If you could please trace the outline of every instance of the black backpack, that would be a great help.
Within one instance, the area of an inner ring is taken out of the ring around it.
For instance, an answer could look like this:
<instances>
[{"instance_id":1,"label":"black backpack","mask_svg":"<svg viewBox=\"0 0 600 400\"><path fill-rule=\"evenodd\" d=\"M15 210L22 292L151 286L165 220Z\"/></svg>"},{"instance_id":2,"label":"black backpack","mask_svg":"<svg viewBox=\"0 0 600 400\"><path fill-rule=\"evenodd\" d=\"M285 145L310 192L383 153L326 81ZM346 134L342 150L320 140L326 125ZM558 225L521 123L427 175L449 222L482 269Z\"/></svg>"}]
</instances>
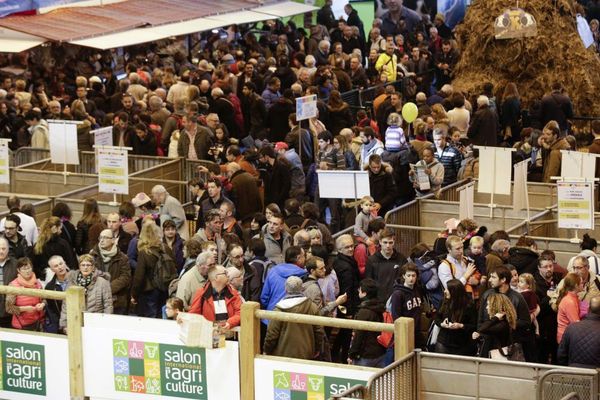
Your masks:
<instances>
[{"instance_id":1,"label":"black backpack","mask_svg":"<svg viewBox=\"0 0 600 400\"><path fill-rule=\"evenodd\" d=\"M167 292L172 281L178 277L176 264L172 257L166 253L162 248L161 250L151 252L158 258L152 274L151 282L154 287L160 291Z\"/></svg>"}]
</instances>

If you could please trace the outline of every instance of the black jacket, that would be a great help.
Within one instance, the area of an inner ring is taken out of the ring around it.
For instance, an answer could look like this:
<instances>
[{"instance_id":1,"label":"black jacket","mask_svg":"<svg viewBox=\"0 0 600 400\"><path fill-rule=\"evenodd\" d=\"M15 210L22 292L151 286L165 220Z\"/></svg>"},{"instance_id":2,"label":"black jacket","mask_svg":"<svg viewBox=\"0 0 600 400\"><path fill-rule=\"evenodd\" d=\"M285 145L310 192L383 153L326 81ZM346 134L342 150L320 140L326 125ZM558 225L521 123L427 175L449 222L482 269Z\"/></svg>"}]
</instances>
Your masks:
<instances>
[{"instance_id":1,"label":"black jacket","mask_svg":"<svg viewBox=\"0 0 600 400\"><path fill-rule=\"evenodd\" d=\"M251 301L260 302L260 298L262 287L262 276L258 275L255 267L244 261L244 270L243 285L242 289L240 293L245 301Z\"/></svg>"},{"instance_id":2,"label":"black jacket","mask_svg":"<svg viewBox=\"0 0 600 400\"><path fill-rule=\"evenodd\" d=\"M0 281L0 284L7 286L17 277L16 259L9 257L6 261L3 267L1 267L3 270L3 281ZM0 317L6 317L10 315L6 313L5 306L5 295L0 295Z\"/></svg>"},{"instance_id":3,"label":"black jacket","mask_svg":"<svg viewBox=\"0 0 600 400\"><path fill-rule=\"evenodd\" d=\"M357 331L354 331L354 337L348 354L351 359L359 359L363 358L368 359L378 358L384 354L386 350L376 339L380 332L362 331ZM358 311L355 316L356 320L376 322L383 322L383 313L385 310L384 304L375 299L370 299L362 302L359 307Z\"/></svg>"},{"instance_id":4,"label":"black jacket","mask_svg":"<svg viewBox=\"0 0 600 400\"><path fill-rule=\"evenodd\" d=\"M479 108L474 115L468 130L467 135L474 145L489 146L497 146L498 121L496 113L488 106L484 106ZM512 134L516 136L516 132Z\"/></svg>"},{"instance_id":5,"label":"black jacket","mask_svg":"<svg viewBox=\"0 0 600 400\"><path fill-rule=\"evenodd\" d=\"M537 317L537 319L539 326L540 338L556 343L557 331L557 314L550 305L550 298L547 294L548 290L552 287L556 288L562 279L561 273L553 273L551 282L547 282L539 273L534 273L534 277L536 285L536 292L538 303L540 307L540 312Z\"/></svg>"},{"instance_id":6,"label":"black jacket","mask_svg":"<svg viewBox=\"0 0 600 400\"><path fill-rule=\"evenodd\" d=\"M44 245L40 254L35 254L33 258L33 268L37 278L43 281L46 276L46 269L48 266L48 260L55 255L60 255L71 270L78 270L78 263L72 248L68 242L56 235L53 235L48 242Z\"/></svg>"},{"instance_id":7,"label":"black jacket","mask_svg":"<svg viewBox=\"0 0 600 400\"><path fill-rule=\"evenodd\" d=\"M440 326L440 331L436 340L447 348L455 349L463 355L474 355L474 343L471 336L477 326L477 308L472 301L463 311L460 320L454 320L450 314L449 310L444 307L436 314L435 321L436 325ZM442 328L441 324L446 318L450 322L463 323L464 329L454 329Z\"/></svg>"},{"instance_id":8,"label":"black jacket","mask_svg":"<svg viewBox=\"0 0 600 400\"><path fill-rule=\"evenodd\" d=\"M414 318L415 333L420 330L421 313L422 309L421 307L423 300L422 296L419 290L416 286L413 288L406 287L399 278L394 285L394 290L391 296L391 313L394 320L400 317Z\"/></svg>"},{"instance_id":9,"label":"black jacket","mask_svg":"<svg viewBox=\"0 0 600 400\"><path fill-rule=\"evenodd\" d=\"M528 307L526 302L522 295L510 288L505 295L508 297L515 308L517 316L517 323L513 338L515 342L526 342L530 340L534 334ZM499 293L494 289L489 289L482 296L479 310L478 325L481 329L481 326L489 321L489 317L487 313L487 298L493 293Z\"/></svg>"},{"instance_id":10,"label":"black jacket","mask_svg":"<svg viewBox=\"0 0 600 400\"><path fill-rule=\"evenodd\" d=\"M265 182L265 204L274 203L278 204L281 209L283 209L285 200L289 197L289 193L291 186L291 174L290 170L286 164L279 160L275 160L270 172L267 174L267 178Z\"/></svg>"},{"instance_id":11,"label":"black jacket","mask_svg":"<svg viewBox=\"0 0 600 400\"><path fill-rule=\"evenodd\" d=\"M345 305L347 309L347 315L350 316L355 314L360 301L358 297L358 291L360 279L358 267L356 260L354 258L338 253L333 263L333 268L335 271L338 279L339 287L339 293L342 294L346 293L348 295L348 299Z\"/></svg>"},{"instance_id":12,"label":"black jacket","mask_svg":"<svg viewBox=\"0 0 600 400\"><path fill-rule=\"evenodd\" d=\"M18 259L23 257L27 257L32 258L32 249L29 245L26 238L22 234L17 233L17 243L11 241L11 240L7 239L9 246L9 256L15 259ZM1 236L6 238L5 234L2 232Z\"/></svg>"},{"instance_id":13,"label":"black jacket","mask_svg":"<svg viewBox=\"0 0 600 400\"><path fill-rule=\"evenodd\" d=\"M396 187L392 175L382 169L377 175L369 171L369 179L371 195L377 203L381 205L380 215L385 215L385 213L393 208L396 196Z\"/></svg>"},{"instance_id":14,"label":"black jacket","mask_svg":"<svg viewBox=\"0 0 600 400\"><path fill-rule=\"evenodd\" d=\"M516 269L519 274L525 273L529 273L535 276L538 272L538 263L539 255L535 252L528 248L524 247L514 247L509 250L509 264L513 265Z\"/></svg>"},{"instance_id":15,"label":"black jacket","mask_svg":"<svg viewBox=\"0 0 600 400\"><path fill-rule=\"evenodd\" d=\"M564 334L558 350L558 360L559 364L573 367L588 368L600 368L600 333L600 315L589 313L582 321L569 325Z\"/></svg>"},{"instance_id":16,"label":"black jacket","mask_svg":"<svg viewBox=\"0 0 600 400\"><path fill-rule=\"evenodd\" d=\"M45 331L49 333L58 333L59 329L59 325L61 312L62 308L62 301L58 300L52 300L48 299L47 302L46 312L45 327ZM56 275L45 285L45 290L59 291L62 292L63 290L61 286L57 281Z\"/></svg>"},{"instance_id":17,"label":"black jacket","mask_svg":"<svg viewBox=\"0 0 600 400\"><path fill-rule=\"evenodd\" d=\"M406 258L395 251L389 259L387 259L382 255L381 251L379 251L367 259L366 270L365 274L367 278L373 278L378 284L379 289L378 296L379 300L385 303L393 292L395 281L401 277L401 268L406 262Z\"/></svg>"}]
</instances>

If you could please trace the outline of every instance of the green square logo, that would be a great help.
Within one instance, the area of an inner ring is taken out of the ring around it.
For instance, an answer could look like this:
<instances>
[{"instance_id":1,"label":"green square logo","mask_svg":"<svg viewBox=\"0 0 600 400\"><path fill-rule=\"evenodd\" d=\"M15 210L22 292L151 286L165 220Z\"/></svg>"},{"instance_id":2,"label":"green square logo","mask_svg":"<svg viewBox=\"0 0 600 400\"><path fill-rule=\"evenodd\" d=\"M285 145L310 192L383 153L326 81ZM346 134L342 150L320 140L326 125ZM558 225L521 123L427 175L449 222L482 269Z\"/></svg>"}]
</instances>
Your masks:
<instances>
[{"instance_id":1,"label":"green square logo","mask_svg":"<svg viewBox=\"0 0 600 400\"><path fill-rule=\"evenodd\" d=\"M142 359L136 359L130 358L129 361L129 374L133 376L139 376L143 377L145 375L144 372L144 360Z\"/></svg>"},{"instance_id":2,"label":"green square logo","mask_svg":"<svg viewBox=\"0 0 600 400\"><path fill-rule=\"evenodd\" d=\"M43 345L5 341L0 341L0 356L1 362L0 373L1 379L0 390L46 396L45 350Z\"/></svg>"},{"instance_id":3,"label":"green square logo","mask_svg":"<svg viewBox=\"0 0 600 400\"><path fill-rule=\"evenodd\" d=\"M145 343L144 346L144 358L148 360L159 360L159 344L157 343Z\"/></svg>"}]
</instances>

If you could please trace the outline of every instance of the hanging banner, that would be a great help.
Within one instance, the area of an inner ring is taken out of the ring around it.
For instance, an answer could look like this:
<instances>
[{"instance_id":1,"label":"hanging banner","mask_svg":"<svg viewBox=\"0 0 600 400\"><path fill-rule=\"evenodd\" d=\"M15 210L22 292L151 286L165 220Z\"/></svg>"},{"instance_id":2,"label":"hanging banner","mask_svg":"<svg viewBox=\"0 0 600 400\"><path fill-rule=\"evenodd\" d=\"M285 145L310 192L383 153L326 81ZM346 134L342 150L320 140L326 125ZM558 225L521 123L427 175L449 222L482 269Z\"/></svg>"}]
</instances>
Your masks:
<instances>
[{"instance_id":1,"label":"hanging banner","mask_svg":"<svg viewBox=\"0 0 600 400\"><path fill-rule=\"evenodd\" d=\"M35 399L66 399L70 398L69 387L68 343L66 337L55 335L37 335L21 333L16 333L6 330L0 330L0 389L0 399L26 400Z\"/></svg>"},{"instance_id":2,"label":"hanging banner","mask_svg":"<svg viewBox=\"0 0 600 400\"><path fill-rule=\"evenodd\" d=\"M9 149L8 145L9 141L0 139L0 184L10 184L10 156Z\"/></svg>"},{"instance_id":3,"label":"hanging banner","mask_svg":"<svg viewBox=\"0 0 600 400\"><path fill-rule=\"evenodd\" d=\"M99 191L103 193L129 194L128 173L128 154L126 149L119 147L106 146L102 147L96 147L97 155Z\"/></svg>"},{"instance_id":4,"label":"hanging banner","mask_svg":"<svg viewBox=\"0 0 600 400\"><path fill-rule=\"evenodd\" d=\"M227 341L225 348L211 349L184 346L179 339L179 327L175 321L159 320L126 316L86 313L83 331L85 394L92 399L136 400L189 399L207 400L217 399L240 400L239 375L239 350L237 342Z\"/></svg>"},{"instance_id":5,"label":"hanging banner","mask_svg":"<svg viewBox=\"0 0 600 400\"><path fill-rule=\"evenodd\" d=\"M460 191L459 218L460 220L467 219L474 219L474 184L468 184Z\"/></svg>"},{"instance_id":6,"label":"hanging banner","mask_svg":"<svg viewBox=\"0 0 600 400\"><path fill-rule=\"evenodd\" d=\"M529 159L520 162L514 165L514 175L513 198L513 211L519 211L524 209L528 209L528 197L527 176Z\"/></svg>"},{"instance_id":7,"label":"hanging banner","mask_svg":"<svg viewBox=\"0 0 600 400\"><path fill-rule=\"evenodd\" d=\"M561 150L561 177L566 179L573 178L580 178L591 179L595 178L596 160L598 155L591 153L584 153L579 151Z\"/></svg>"},{"instance_id":8,"label":"hanging banner","mask_svg":"<svg viewBox=\"0 0 600 400\"><path fill-rule=\"evenodd\" d=\"M59 121L49 120L49 142L50 146L51 162L57 164L79 165L79 159L77 137L77 124L69 121Z\"/></svg>"},{"instance_id":9,"label":"hanging banner","mask_svg":"<svg viewBox=\"0 0 600 400\"><path fill-rule=\"evenodd\" d=\"M297 399L329 399L332 395L341 393L355 385L360 384L365 385L370 377L380 369L351 366L335 367L325 363L286 359L286 361L273 357L263 356L255 359L254 367L255 373L255 399L268 400Z\"/></svg>"},{"instance_id":10,"label":"hanging banner","mask_svg":"<svg viewBox=\"0 0 600 400\"><path fill-rule=\"evenodd\" d=\"M588 182L557 182L558 212L558 227L569 229L594 229L593 189L593 184Z\"/></svg>"},{"instance_id":11,"label":"hanging banner","mask_svg":"<svg viewBox=\"0 0 600 400\"><path fill-rule=\"evenodd\" d=\"M479 160L485 160L486 168L479 168L478 183L478 193L489 193L507 195L511 195L511 174L512 158L511 154L514 149L510 149L498 147L480 146L475 147L479 150Z\"/></svg>"},{"instance_id":12,"label":"hanging banner","mask_svg":"<svg viewBox=\"0 0 600 400\"><path fill-rule=\"evenodd\" d=\"M113 146L113 126L108 127L100 128L92 131L89 133L94 135L94 146Z\"/></svg>"}]
</instances>

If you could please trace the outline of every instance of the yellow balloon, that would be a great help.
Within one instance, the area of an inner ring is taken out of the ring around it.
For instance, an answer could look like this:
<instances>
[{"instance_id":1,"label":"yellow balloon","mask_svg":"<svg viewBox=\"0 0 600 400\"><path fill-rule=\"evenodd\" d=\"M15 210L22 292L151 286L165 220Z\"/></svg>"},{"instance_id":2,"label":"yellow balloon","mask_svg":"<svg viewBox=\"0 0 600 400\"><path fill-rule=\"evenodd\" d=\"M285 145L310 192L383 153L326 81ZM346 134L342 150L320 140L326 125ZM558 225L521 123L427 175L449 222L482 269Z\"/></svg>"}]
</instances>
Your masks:
<instances>
[{"instance_id":1,"label":"yellow balloon","mask_svg":"<svg viewBox=\"0 0 600 400\"><path fill-rule=\"evenodd\" d=\"M417 118L418 114L418 109L417 107L414 103L410 102L404 105L402 109L402 115L404 119L406 122L411 123Z\"/></svg>"}]
</instances>

